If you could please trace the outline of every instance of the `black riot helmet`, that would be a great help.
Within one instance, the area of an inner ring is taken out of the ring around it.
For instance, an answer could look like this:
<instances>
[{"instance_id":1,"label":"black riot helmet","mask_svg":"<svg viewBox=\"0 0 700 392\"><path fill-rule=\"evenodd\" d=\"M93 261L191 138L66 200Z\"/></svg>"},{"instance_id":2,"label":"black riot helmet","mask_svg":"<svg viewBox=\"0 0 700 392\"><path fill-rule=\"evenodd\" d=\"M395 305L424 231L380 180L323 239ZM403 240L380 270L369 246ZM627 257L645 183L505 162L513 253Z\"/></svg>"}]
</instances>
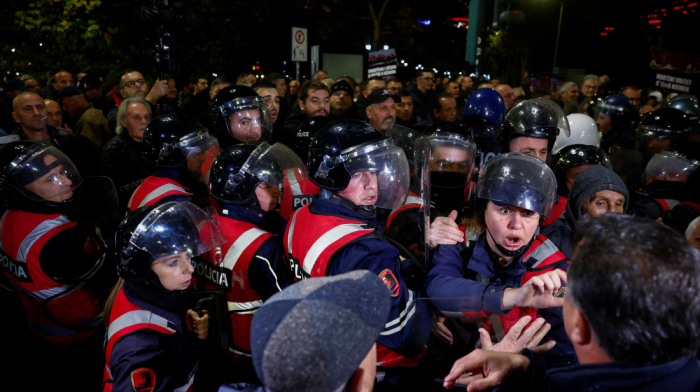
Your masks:
<instances>
[{"instance_id":1,"label":"black riot helmet","mask_svg":"<svg viewBox=\"0 0 700 392\"><path fill-rule=\"evenodd\" d=\"M502 147L499 141L499 127L487 119L478 117L474 117L466 119L464 125L467 129L477 147L477 157L474 168L478 171L484 162L500 154Z\"/></svg>"},{"instance_id":2,"label":"black riot helmet","mask_svg":"<svg viewBox=\"0 0 700 392\"><path fill-rule=\"evenodd\" d=\"M409 188L409 171L408 164L404 151L395 145L392 139L387 137L364 121L347 119L339 119L328 124L313 137L308 154L308 166L309 177L313 183L327 191L336 192L347 188L352 175L359 172L370 172L377 177L377 199L374 206L393 210L403 204Z\"/></svg>"},{"instance_id":3,"label":"black riot helmet","mask_svg":"<svg viewBox=\"0 0 700 392\"><path fill-rule=\"evenodd\" d=\"M219 150L216 138L210 135L207 129L192 117L181 114L168 114L155 118L145 129L141 145L142 155L147 162L162 168L188 168L188 160L195 159L202 161L211 161L217 155ZM201 171L201 165L199 165L200 172L191 172L197 179L203 179L204 175Z\"/></svg>"},{"instance_id":4,"label":"black riot helmet","mask_svg":"<svg viewBox=\"0 0 700 392\"><path fill-rule=\"evenodd\" d=\"M570 129L567 118L559 105L550 99L544 98L537 98L521 102L510 109L503 119L500 124L500 140L503 147L504 151L509 151L509 144L511 140L520 137L530 137L544 139L548 139L548 148L550 152L555 141L560 132L564 132L568 137L570 134Z\"/></svg>"},{"instance_id":5,"label":"black riot helmet","mask_svg":"<svg viewBox=\"0 0 700 392\"><path fill-rule=\"evenodd\" d=\"M67 156L55 147L32 141L16 141L0 146L0 208L5 209L14 209L20 206L49 207L59 207L70 201L74 190L82 183L82 179L77 169Z\"/></svg>"},{"instance_id":6,"label":"black riot helmet","mask_svg":"<svg viewBox=\"0 0 700 392\"><path fill-rule=\"evenodd\" d=\"M115 238L115 259L119 276L125 280L135 283L157 280L155 273L150 273L153 261L159 258L174 255L185 252L191 257L200 255L225 243L226 239L217 224L206 211L188 202L170 202L160 205L144 206L132 212L119 225Z\"/></svg>"},{"instance_id":7,"label":"black riot helmet","mask_svg":"<svg viewBox=\"0 0 700 392\"><path fill-rule=\"evenodd\" d=\"M240 142L258 143L270 141L272 134L273 123L269 108L264 99L248 86L236 85L224 88L218 92L212 103L212 120L217 133L228 132L232 137Z\"/></svg>"},{"instance_id":8,"label":"black riot helmet","mask_svg":"<svg viewBox=\"0 0 700 392\"><path fill-rule=\"evenodd\" d=\"M235 204L242 204L260 214L267 213L261 207L255 191L260 184L264 184L282 191L284 186L296 186L300 175L302 179L306 179L306 172L302 161L293 151L281 143L277 143L271 146L266 143L254 144L248 143L234 146L223 152L215 159L210 172L210 194L219 201ZM285 175L289 173L294 173L285 182Z\"/></svg>"},{"instance_id":9,"label":"black riot helmet","mask_svg":"<svg viewBox=\"0 0 700 392\"><path fill-rule=\"evenodd\" d=\"M466 138L470 138L470 134L467 128L461 124L454 122L444 121L435 124L427 128L424 133L426 135L438 132L455 134Z\"/></svg>"},{"instance_id":10,"label":"black riot helmet","mask_svg":"<svg viewBox=\"0 0 700 392\"><path fill-rule=\"evenodd\" d=\"M700 109L697 98L690 94L680 94L673 97L667 99L662 106L663 109L667 107L677 109L685 113L691 117L691 119L695 119L700 118Z\"/></svg>"},{"instance_id":11,"label":"black riot helmet","mask_svg":"<svg viewBox=\"0 0 700 392\"><path fill-rule=\"evenodd\" d=\"M683 153L670 150L666 150L661 153L654 155L648 163L642 176L641 187L637 193L644 197L654 199L672 199L681 201L700 202L700 195L697 190L700 189L700 171L697 170L700 165L699 161Z\"/></svg>"},{"instance_id":12,"label":"black riot helmet","mask_svg":"<svg viewBox=\"0 0 700 392\"><path fill-rule=\"evenodd\" d=\"M314 135L326 125L333 120L325 116L316 116L308 119L300 125L299 129L298 129L294 139L294 151L302 160L306 160L309 152L309 146Z\"/></svg>"},{"instance_id":13,"label":"black riot helmet","mask_svg":"<svg viewBox=\"0 0 700 392\"><path fill-rule=\"evenodd\" d=\"M600 164L612 170L612 166L608 157L603 150L596 146L580 144L575 144L564 147L555 154L554 153L552 164L557 181L558 189L565 194L568 194L567 179L567 170L586 165L593 165Z\"/></svg>"},{"instance_id":14,"label":"black riot helmet","mask_svg":"<svg viewBox=\"0 0 700 392\"><path fill-rule=\"evenodd\" d=\"M656 110L647 114L640 123L637 129L636 140L637 150L641 151L643 155L650 157L654 154L658 154L667 149L676 150L687 140L691 130L692 121L688 115L680 110L668 107Z\"/></svg>"}]
</instances>

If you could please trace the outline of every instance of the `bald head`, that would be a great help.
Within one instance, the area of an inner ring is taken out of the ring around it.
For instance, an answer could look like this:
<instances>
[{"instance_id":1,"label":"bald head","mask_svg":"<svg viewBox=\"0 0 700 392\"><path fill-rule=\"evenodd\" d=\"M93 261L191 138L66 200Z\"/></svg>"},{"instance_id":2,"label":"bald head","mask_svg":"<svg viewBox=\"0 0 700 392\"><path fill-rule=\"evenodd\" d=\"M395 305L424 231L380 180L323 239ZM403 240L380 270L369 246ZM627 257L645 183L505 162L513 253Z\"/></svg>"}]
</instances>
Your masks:
<instances>
[{"instance_id":1,"label":"bald head","mask_svg":"<svg viewBox=\"0 0 700 392\"><path fill-rule=\"evenodd\" d=\"M503 98L506 104L507 110L514 106L515 100L515 96L513 90L510 85L504 84L499 84L494 88Z\"/></svg>"},{"instance_id":2,"label":"bald head","mask_svg":"<svg viewBox=\"0 0 700 392\"><path fill-rule=\"evenodd\" d=\"M14 98L13 103L13 111L12 115L15 121L20 124L22 129L30 140L42 140L46 137L45 133L47 128L45 119L47 115L44 100L37 94L33 92L23 92Z\"/></svg>"},{"instance_id":3,"label":"bald head","mask_svg":"<svg viewBox=\"0 0 700 392\"><path fill-rule=\"evenodd\" d=\"M44 103L48 117L48 125L52 126L56 128L62 128L63 124L62 119L62 112L61 108L57 102L50 99L45 99Z\"/></svg>"},{"instance_id":4,"label":"bald head","mask_svg":"<svg viewBox=\"0 0 700 392\"><path fill-rule=\"evenodd\" d=\"M66 87L71 86L76 84L73 77L69 72L65 71L60 71L54 75L54 80L55 80L52 84L54 88L59 93Z\"/></svg>"}]
</instances>

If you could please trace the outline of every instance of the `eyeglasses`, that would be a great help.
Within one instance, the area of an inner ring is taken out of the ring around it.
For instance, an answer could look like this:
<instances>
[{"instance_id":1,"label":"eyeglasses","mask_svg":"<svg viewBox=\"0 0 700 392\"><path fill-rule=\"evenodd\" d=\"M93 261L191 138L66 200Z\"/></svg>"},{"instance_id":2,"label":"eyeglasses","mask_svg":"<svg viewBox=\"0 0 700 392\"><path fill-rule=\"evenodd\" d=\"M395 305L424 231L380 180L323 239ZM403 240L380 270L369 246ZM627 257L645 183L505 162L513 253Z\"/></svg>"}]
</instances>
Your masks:
<instances>
[{"instance_id":1,"label":"eyeglasses","mask_svg":"<svg viewBox=\"0 0 700 392\"><path fill-rule=\"evenodd\" d=\"M435 81L435 78L429 77L425 77L421 79L424 79L422 80L431 81Z\"/></svg>"},{"instance_id":2,"label":"eyeglasses","mask_svg":"<svg viewBox=\"0 0 700 392\"><path fill-rule=\"evenodd\" d=\"M147 82L143 79L138 79L140 80L126 82L123 87L132 88L138 85L139 86L144 86L146 83Z\"/></svg>"}]
</instances>

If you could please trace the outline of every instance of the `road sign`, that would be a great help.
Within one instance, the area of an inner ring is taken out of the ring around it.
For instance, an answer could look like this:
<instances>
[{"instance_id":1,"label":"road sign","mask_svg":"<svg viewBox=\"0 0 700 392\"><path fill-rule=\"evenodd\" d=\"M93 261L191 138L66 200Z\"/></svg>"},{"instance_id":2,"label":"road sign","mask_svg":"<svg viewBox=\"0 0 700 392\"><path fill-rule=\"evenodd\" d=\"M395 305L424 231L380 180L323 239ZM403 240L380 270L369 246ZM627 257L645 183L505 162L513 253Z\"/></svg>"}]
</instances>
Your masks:
<instances>
[{"instance_id":1,"label":"road sign","mask_svg":"<svg viewBox=\"0 0 700 392\"><path fill-rule=\"evenodd\" d=\"M308 61L307 40L307 28L292 27L292 61L300 61L304 62Z\"/></svg>"}]
</instances>

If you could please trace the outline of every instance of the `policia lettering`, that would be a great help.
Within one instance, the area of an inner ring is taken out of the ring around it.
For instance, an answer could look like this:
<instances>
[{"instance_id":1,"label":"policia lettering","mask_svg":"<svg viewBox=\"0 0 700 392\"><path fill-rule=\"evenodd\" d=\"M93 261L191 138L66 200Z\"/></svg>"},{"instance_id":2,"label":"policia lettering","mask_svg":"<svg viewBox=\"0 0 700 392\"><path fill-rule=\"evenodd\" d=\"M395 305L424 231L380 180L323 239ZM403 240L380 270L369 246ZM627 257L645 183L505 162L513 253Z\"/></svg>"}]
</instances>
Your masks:
<instances>
[{"instance_id":1,"label":"policia lettering","mask_svg":"<svg viewBox=\"0 0 700 392\"><path fill-rule=\"evenodd\" d=\"M196 271L197 279L204 279L207 283L227 288L230 288L230 283L232 280L232 274L230 269L217 267L210 262L199 257L193 257L191 260L191 264Z\"/></svg>"},{"instance_id":2,"label":"policia lettering","mask_svg":"<svg viewBox=\"0 0 700 392\"><path fill-rule=\"evenodd\" d=\"M28 270L26 262L20 262L16 260L11 257L0 248L0 258L1 266L2 270L12 275L17 280L21 282L25 282L29 283L33 282Z\"/></svg>"}]
</instances>

